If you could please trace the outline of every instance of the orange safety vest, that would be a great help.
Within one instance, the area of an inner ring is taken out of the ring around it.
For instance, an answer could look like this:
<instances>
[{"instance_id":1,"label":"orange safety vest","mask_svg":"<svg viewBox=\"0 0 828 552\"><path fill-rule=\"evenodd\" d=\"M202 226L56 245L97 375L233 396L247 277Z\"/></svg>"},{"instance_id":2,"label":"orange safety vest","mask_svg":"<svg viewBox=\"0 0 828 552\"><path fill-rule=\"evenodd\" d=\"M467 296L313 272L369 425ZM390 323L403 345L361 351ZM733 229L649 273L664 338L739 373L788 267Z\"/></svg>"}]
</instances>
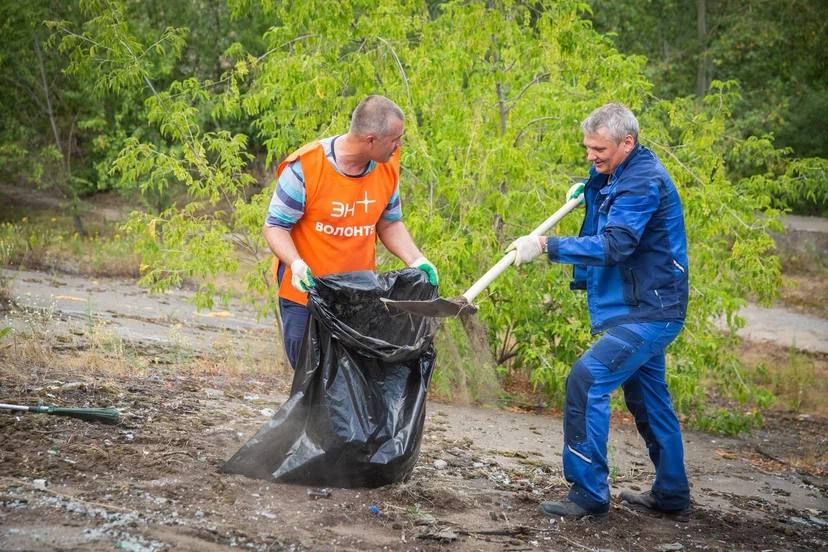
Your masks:
<instances>
[{"instance_id":1,"label":"orange safety vest","mask_svg":"<svg viewBox=\"0 0 828 552\"><path fill-rule=\"evenodd\" d=\"M378 163L369 174L357 178L341 175L326 158L322 144L316 141L301 147L282 161L277 170L277 178L296 158L300 160L305 182L305 200L304 213L291 230L291 236L299 254L308 265L313 275L319 277L336 273L376 269L376 226L397 186L400 167L400 152L398 148L388 163ZM286 266L279 292L280 297L303 305L307 304L307 293L297 291L291 284L291 268ZM280 259L273 257L273 274L275 280Z\"/></svg>"}]
</instances>

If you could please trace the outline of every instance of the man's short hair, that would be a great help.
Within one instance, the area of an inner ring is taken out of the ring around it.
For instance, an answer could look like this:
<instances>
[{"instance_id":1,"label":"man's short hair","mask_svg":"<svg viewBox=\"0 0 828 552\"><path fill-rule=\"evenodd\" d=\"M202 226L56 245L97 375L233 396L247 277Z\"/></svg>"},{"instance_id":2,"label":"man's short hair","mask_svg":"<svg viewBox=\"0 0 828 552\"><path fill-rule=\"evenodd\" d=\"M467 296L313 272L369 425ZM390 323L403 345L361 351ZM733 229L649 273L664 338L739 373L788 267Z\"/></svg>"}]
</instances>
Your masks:
<instances>
[{"instance_id":1,"label":"man's short hair","mask_svg":"<svg viewBox=\"0 0 828 552\"><path fill-rule=\"evenodd\" d=\"M397 104L382 95L370 95L361 101L352 113L350 129L351 134L364 136L370 134L381 136L387 135L390 121L394 118L404 122L404 114Z\"/></svg>"},{"instance_id":2,"label":"man's short hair","mask_svg":"<svg viewBox=\"0 0 828 552\"><path fill-rule=\"evenodd\" d=\"M582 129L585 134L593 134L597 132L602 128L607 128L609 135L616 143L620 143L628 135L632 135L635 141L638 141L639 125L637 119L629 109L621 104L617 103L608 103L593 111L581 125Z\"/></svg>"}]
</instances>

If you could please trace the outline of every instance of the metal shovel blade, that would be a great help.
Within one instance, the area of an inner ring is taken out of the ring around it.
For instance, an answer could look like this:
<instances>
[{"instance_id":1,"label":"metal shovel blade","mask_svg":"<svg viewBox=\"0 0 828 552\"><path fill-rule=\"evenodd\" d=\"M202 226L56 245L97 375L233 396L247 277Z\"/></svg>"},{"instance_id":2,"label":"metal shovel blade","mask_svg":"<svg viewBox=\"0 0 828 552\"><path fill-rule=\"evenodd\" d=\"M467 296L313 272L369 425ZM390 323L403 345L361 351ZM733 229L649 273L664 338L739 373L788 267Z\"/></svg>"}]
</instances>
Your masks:
<instances>
[{"instance_id":1,"label":"metal shovel blade","mask_svg":"<svg viewBox=\"0 0 828 552\"><path fill-rule=\"evenodd\" d=\"M388 307L426 317L448 317L457 316L463 313L472 314L478 311L472 302L478 295L515 261L516 251L513 250L507 253L461 296L450 299L439 298L421 301L381 299ZM580 203L580 198L573 198L565 204L529 234L537 237L550 229L567 214L577 207Z\"/></svg>"},{"instance_id":2,"label":"metal shovel blade","mask_svg":"<svg viewBox=\"0 0 828 552\"><path fill-rule=\"evenodd\" d=\"M457 316L462 313L471 314L477 312L477 307L467 301L463 296L457 298L447 299L439 297L431 300L395 300L384 298L380 298L386 306L394 309L426 317L448 317Z\"/></svg>"}]
</instances>

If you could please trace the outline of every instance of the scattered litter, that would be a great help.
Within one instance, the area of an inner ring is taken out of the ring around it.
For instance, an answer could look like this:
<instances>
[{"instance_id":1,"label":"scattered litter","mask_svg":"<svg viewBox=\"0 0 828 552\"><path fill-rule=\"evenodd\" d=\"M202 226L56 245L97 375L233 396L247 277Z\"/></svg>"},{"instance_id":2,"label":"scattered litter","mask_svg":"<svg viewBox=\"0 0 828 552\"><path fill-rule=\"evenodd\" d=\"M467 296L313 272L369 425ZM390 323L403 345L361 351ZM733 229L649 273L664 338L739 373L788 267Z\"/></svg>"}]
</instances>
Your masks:
<instances>
[{"instance_id":1,"label":"scattered litter","mask_svg":"<svg viewBox=\"0 0 828 552\"><path fill-rule=\"evenodd\" d=\"M828 521L825 520L814 516L809 516L808 519L811 522L817 525L824 527L828 527Z\"/></svg>"},{"instance_id":2,"label":"scattered litter","mask_svg":"<svg viewBox=\"0 0 828 552\"><path fill-rule=\"evenodd\" d=\"M308 488L307 493L308 497L315 500L321 498L329 498L333 495L331 489L327 488Z\"/></svg>"},{"instance_id":3,"label":"scattered litter","mask_svg":"<svg viewBox=\"0 0 828 552\"><path fill-rule=\"evenodd\" d=\"M269 417L273 417L275 414L275 410L274 410L270 408L264 408L259 411L262 416Z\"/></svg>"},{"instance_id":4,"label":"scattered litter","mask_svg":"<svg viewBox=\"0 0 828 552\"><path fill-rule=\"evenodd\" d=\"M370 505L369 510L373 515L378 515L381 513L380 512L379 508L375 505L371 504L373 505Z\"/></svg>"},{"instance_id":5,"label":"scattered litter","mask_svg":"<svg viewBox=\"0 0 828 552\"><path fill-rule=\"evenodd\" d=\"M33 479L32 484L33 488L37 490L45 491L47 490L48 482L46 479Z\"/></svg>"}]
</instances>

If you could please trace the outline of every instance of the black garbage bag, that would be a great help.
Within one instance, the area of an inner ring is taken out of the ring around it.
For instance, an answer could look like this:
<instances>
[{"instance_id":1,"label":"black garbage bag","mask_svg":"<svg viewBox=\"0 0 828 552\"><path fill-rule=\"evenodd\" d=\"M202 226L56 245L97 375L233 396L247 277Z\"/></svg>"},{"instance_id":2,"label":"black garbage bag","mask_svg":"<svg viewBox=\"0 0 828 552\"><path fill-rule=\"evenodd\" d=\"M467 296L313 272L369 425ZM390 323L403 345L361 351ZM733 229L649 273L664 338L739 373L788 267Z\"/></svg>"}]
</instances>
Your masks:
<instances>
[{"instance_id":1,"label":"black garbage bag","mask_svg":"<svg viewBox=\"0 0 828 552\"><path fill-rule=\"evenodd\" d=\"M423 300L435 298L437 292L420 269L406 269L377 275L368 271L337 274L317 279L308 303L311 314L295 372L290 398L268 422L223 465L222 471L275 481L342 487L375 487L406 479L417 461L425 416L426 395L435 361L432 342L437 321L386 309L380 298Z\"/></svg>"}]
</instances>

